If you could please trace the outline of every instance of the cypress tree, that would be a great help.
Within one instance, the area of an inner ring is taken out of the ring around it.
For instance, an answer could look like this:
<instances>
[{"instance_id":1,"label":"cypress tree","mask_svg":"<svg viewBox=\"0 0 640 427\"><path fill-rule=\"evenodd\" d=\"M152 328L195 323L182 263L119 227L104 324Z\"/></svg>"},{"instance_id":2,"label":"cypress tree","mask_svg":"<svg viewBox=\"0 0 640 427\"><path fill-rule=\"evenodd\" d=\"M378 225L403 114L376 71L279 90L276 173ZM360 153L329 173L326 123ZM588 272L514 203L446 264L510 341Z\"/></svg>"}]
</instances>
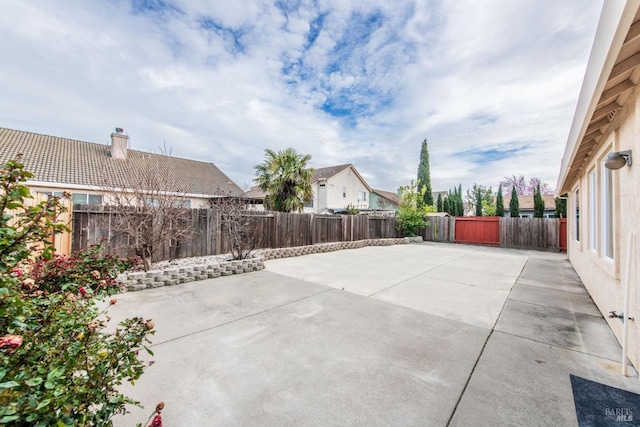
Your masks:
<instances>
[{"instance_id":1,"label":"cypress tree","mask_svg":"<svg viewBox=\"0 0 640 427\"><path fill-rule=\"evenodd\" d=\"M475 213L477 217L482 217L483 215L483 207L482 205L483 199L482 191L480 187L481 186L477 186L475 193Z\"/></svg>"},{"instance_id":2,"label":"cypress tree","mask_svg":"<svg viewBox=\"0 0 640 427\"><path fill-rule=\"evenodd\" d=\"M443 211L449 214L451 214L450 199L449 197L445 197L443 201Z\"/></svg>"},{"instance_id":3,"label":"cypress tree","mask_svg":"<svg viewBox=\"0 0 640 427\"><path fill-rule=\"evenodd\" d=\"M555 216L557 218L566 218L566 198L567 194L563 194L562 198L555 198L555 207L556 205Z\"/></svg>"},{"instance_id":4,"label":"cypress tree","mask_svg":"<svg viewBox=\"0 0 640 427\"><path fill-rule=\"evenodd\" d=\"M422 143L419 166L418 167L418 184L421 188L423 185L426 189L424 195L424 205L434 206L430 175L429 155L427 143L426 138Z\"/></svg>"},{"instance_id":5,"label":"cypress tree","mask_svg":"<svg viewBox=\"0 0 640 427\"><path fill-rule=\"evenodd\" d=\"M497 196L496 201L496 216L503 217L504 215L504 204L502 190L502 184L500 184L499 187Z\"/></svg>"},{"instance_id":6,"label":"cypress tree","mask_svg":"<svg viewBox=\"0 0 640 427\"><path fill-rule=\"evenodd\" d=\"M542 218L544 215L545 204L541 194L540 185L540 183L538 183L534 196L534 217L537 218Z\"/></svg>"},{"instance_id":7,"label":"cypress tree","mask_svg":"<svg viewBox=\"0 0 640 427\"><path fill-rule=\"evenodd\" d=\"M457 195L458 216L464 216L464 204L461 184L459 184Z\"/></svg>"},{"instance_id":8,"label":"cypress tree","mask_svg":"<svg viewBox=\"0 0 640 427\"><path fill-rule=\"evenodd\" d=\"M511 199L509 205L510 213L510 217L519 217L520 215L519 203L518 196L515 186L512 187Z\"/></svg>"},{"instance_id":9,"label":"cypress tree","mask_svg":"<svg viewBox=\"0 0 640 427\"><path fill-rule=\"evenodd\" d=\"M440 194L438 194L437 205L437 212L443 212L443 202L442 195Z\"/></svg>"}]
</instances>

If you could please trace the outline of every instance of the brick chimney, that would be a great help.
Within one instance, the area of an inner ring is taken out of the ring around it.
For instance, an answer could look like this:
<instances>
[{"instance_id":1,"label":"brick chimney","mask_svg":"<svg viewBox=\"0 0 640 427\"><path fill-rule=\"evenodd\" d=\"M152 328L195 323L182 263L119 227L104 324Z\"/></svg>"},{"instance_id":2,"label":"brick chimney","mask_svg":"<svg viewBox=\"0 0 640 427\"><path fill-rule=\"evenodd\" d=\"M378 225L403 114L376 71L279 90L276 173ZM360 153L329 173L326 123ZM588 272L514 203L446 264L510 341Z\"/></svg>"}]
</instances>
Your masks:
<instances>
[{"instance_id":1,"label":"brick chimney","mask_svg":"<svg viewBox=\"0 0 640 427\"><path fill-rule=\"evenodd\" d=\"M124 134L122 128L116 128L114 133L111 134L111 148L110 153L111 157L119 159L127 159L128 136Z\"/></svg>"}]
</instances>

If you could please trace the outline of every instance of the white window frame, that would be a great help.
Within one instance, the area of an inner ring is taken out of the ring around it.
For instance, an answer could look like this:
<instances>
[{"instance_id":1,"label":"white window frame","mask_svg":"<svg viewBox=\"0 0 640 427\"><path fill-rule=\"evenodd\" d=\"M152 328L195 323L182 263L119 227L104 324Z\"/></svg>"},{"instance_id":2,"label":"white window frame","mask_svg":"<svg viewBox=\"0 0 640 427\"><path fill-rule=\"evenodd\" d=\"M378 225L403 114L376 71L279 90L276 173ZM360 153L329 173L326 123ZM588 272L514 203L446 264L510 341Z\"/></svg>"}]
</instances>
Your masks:
<instances>
[{"instance_id":1,"label":"white window frame","mask_svg":"<svg viewBox=\"0 0 640 427\"><path fill-rule=\"evenodd\" d=\"M594 168L588 174L589 202L589 249L597 252L597 200L597 184L596 169Z\"/></svg>"},{"instance_id":2,"label":"white window frame","mask_svg":"<svg viewBox=\"0 0 640 427\"><path fill-rule=\"evenodd\" d=\"M576 188L573 193L572 214L573 220L573 237L575 241L580 242L580 223L579 225L580 219L579 211L580 203L580 188Z\"/></svg>"},{"instance_id":3,"label":"white window frame","mask_svg":"<svg viewBox=\"0 0 640 427\"><path fill-rule=\"evenodd\" d=\"M601 164L601 213L600 217L601 241L601 257L613 260L614 258L614 246L613 223L613 175L612 170L606 168L603 161ZM606 160L607 155L603 156Z\"/></svg>"}]
</instances>

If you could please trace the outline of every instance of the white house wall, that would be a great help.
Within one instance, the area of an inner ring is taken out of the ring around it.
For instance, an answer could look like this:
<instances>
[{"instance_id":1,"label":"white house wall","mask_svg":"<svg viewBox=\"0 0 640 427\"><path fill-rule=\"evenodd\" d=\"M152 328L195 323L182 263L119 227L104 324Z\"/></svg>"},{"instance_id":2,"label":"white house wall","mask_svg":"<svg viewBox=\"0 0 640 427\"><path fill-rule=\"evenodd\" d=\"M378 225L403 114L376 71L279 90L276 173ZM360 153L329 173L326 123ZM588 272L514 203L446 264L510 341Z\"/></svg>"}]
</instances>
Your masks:
<instances>
[{"instance_id":1,"label":"white house wall","mask_svg":"<svg viewBox=\"0 0 640 427\"><path fill-rule=\"evenodd\" d=\"M304 213L314 212L318 212L324 209L344 209L348 206L352 206L360 209L369 209L369 190L356 173L349 167L327 179L325 188L326 190L326 206L323 205L324 197L319 197L320 191L319 185L323 183L322 181L313 184L313 207L306 207ZM359 193L366 193L366 200L362 200L358 198ZM343 198L343 189L346 189L346 194Z\"/></svg>"},{"instance_id":2,"label":"white house wall","mask_svg":"<svg viewBox=\"0 0 640 427\"><path fill-rule=\"evenodd\" d=\"M603 143L595 150L581 170L579 179L572 188L568 202L568 255L570 260L596 304L605 317L618 340L622 343L622 322L616 318L610 318L606 315L612 311L623 312L624 282L627 254L627 239L630 234L635 233L636 237L635 250L632 254L633 266L631 277L630 307L627 315L636 319L629 322L629 349L628 356L636 368L640 368L640 292L638 288L640 261L640 116L640 98L637 87L635 92L628 100L610 127L611 131L602 138ZM602 196L602 177L606 170L601 163L608 153L630 149L634 158L633 165L612 171L613 195L613 260L605 256L602 239L604 207ZM592 202L589 173L595 170L595 200ZM579 220L575 216L576 208L575 198L577 190L579 195ZM596 247L592 250L589 235L594 232ZM579 223L579 241L576 235L576 223ZM591 220L595 210L595 221ZM594 209L589 208L594 203Z\"/></svg>"}]
</instances>

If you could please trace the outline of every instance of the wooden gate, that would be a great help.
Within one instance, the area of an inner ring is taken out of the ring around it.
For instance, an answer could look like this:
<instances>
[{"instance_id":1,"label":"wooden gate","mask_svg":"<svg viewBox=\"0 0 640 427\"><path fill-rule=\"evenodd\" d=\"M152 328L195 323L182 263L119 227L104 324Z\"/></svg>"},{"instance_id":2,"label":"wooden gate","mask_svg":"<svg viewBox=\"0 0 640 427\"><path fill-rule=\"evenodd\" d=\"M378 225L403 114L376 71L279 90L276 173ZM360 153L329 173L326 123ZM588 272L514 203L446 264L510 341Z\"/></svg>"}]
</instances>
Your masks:
<instances>
[{"instance_id":1,"label":"wooden gate","mask_svg":"<svg viewBox=\"0 0 640 427\"><path fill-rule=\"evenodd\" d=\"M499 246L500 242L500 217L455 217L455 239L456 243L467 243L491 245Z\"/></svg>"}]
</instances>

